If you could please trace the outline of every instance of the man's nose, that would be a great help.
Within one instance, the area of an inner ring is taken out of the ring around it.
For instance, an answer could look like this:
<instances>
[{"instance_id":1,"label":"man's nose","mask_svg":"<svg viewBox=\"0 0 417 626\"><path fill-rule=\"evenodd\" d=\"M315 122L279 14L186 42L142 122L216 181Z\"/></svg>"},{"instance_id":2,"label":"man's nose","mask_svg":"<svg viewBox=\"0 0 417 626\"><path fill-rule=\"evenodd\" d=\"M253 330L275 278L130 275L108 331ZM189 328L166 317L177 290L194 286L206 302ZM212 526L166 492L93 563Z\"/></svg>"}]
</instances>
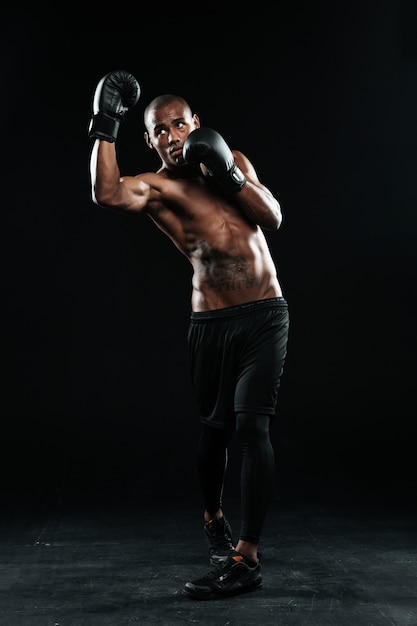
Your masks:
<instances>
[{"instance_id":1,"label":"man's nose","mask_svg":"<svg viewBox=\"0 0 417 626\"><path fill-rule=\"evenodd\" d=\"M178 131L174 130L171 130L169 133L169 144L172 145L178 142L179 140L179 136Z\"/></svg>"}]
</instances>

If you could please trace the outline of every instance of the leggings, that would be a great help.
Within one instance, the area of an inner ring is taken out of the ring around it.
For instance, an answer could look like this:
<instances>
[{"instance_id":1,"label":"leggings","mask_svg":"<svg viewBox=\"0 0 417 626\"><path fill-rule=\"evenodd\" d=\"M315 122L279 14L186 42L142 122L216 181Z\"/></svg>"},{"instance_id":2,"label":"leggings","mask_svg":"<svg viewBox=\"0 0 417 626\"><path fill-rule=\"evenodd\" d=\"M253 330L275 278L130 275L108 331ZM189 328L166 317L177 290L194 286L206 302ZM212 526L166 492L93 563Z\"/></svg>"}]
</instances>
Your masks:
<instances>
[{"instance_id":1,"label":"leggings","mask_svg":"<svg viewBox=\"0 0 417 626\"><path fill-rule=\"evenodd\" d=\"M235 431L241 446L242 458L240 478L241 500L241 524L239 538L257 544L259 543L264 520L271 495L275 471L274 451L270 438L270 416L266 415L250 413L236 413L236 428L220 429L202 424L198 448L198 472L206 509L210 515L214 515L222 506L222 500L224 480L228 457L228 446Z\"/></svg>"}]
</instances>

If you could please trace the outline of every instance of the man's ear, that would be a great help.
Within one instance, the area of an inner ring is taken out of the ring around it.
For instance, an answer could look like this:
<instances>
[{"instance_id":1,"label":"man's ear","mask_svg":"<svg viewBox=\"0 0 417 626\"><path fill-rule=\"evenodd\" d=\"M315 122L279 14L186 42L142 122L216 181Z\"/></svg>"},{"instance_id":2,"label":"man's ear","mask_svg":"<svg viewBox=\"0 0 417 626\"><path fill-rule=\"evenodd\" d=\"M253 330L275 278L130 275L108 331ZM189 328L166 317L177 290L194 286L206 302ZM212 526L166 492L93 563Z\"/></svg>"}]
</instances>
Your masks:
<instances>
[{"instance_id":1,"label":"man's ear","mask_svg":"<svg viewBox=\"0 0 417 626\"><path fill-rule=\"evenodd\" d=\"M194 113L193 116L194 123L195 127L195 129L200 128L200 120L197 114Z\"/></svg>"},{"instance_id":2,"label":"man's ear","mask_svg":"<svg viewBox=\"0 0 417 626\"><path fill-rule=\"evenodd\" d=\"M147 131L145 131L144 134L144 138L146 143L150 149L153 149L153 145L152 144L149 135Z\"/></svg>"}]
</instances>

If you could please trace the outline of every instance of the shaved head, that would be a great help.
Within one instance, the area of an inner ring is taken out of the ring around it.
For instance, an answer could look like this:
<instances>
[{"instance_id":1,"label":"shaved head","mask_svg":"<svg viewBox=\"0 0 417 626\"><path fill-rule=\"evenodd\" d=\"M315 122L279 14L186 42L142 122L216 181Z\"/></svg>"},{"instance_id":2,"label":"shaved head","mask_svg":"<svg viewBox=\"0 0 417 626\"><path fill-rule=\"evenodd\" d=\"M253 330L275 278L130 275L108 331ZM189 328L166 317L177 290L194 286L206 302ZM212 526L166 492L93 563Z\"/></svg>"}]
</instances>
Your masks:
<instances>
[{"instance_id":1,"label":"shaved head","mask_svg":"<svg viewBox=\"0 0 417 626\"><path fill-rule=\"evenodd\" d=\"M163 94L155 98L149 103L145 109L144 114L144 124L148 131L150 131L149 125L149 121L154 111L160 108L170 104L176 102L180 103L184 108L184 110L190 114L191 117L193 113L188 103L183 97L172 94Z\"/></svg>"}]
</instances>

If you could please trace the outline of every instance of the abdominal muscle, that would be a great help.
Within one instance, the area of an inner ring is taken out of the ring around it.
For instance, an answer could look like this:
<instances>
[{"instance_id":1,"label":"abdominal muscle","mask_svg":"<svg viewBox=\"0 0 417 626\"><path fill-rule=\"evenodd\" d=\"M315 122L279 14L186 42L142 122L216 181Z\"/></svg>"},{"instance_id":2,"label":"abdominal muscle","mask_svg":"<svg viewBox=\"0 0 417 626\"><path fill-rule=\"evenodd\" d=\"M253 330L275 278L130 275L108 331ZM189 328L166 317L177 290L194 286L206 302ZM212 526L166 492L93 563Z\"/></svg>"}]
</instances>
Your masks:
<instances>
[{"instance_id":1,"label":"abdominal muscle","mask_svg":"<svg viewBox=\"0 0 417 626\"><path fill-rule=\"evenodd\" d=\"M190 258L194 270L192 284L192 310L196 312L220 309L262 299L281 296L282 292L277 278L276 269L262 232L257 232L248 241L242 240L234 241L232 246L209 246L207 241L199 242L196 249Z\"/></svg>"}]
</instances>

